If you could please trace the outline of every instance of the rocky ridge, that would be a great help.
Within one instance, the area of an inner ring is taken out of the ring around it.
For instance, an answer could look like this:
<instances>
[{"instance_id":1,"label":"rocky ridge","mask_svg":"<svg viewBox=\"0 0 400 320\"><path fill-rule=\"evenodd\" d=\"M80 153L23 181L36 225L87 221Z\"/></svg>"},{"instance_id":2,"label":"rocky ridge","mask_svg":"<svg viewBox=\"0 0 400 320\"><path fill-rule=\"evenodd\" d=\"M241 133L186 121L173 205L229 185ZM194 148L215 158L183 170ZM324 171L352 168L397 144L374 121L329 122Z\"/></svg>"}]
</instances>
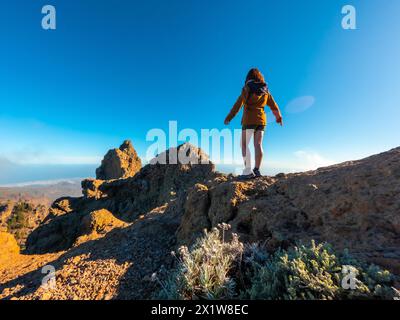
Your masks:
<instances>
[{"instance_id":1,"label":"rocky ridge","mask_svg":"<svg viewBox=\"0 0 400 320\"><path fill-rule=\"evenodd\" d=\"M177 148L191 155L189 163L161 164L156 161L146 166L131 177L114 180L86 180L82 182L84 196L79 198L63 198L54 202L48 217L27 239L27 252L35 257L51 257L57 272L57 288L45 291L40 286L41 273L36 264L23 274L15 274L11 268L0 270L0 298L41 299L135 299L150 298L156 285L150 278L153 273L161 274L174 264L174 258L169 253L180 245L193 243L202 232L224 222L232 225L232 232L238 233L242 241L249 242L262 241L271 252L280 247L287 247L297 242L310 240L327 241L340 250L346 248L360 258L380 265L400 275L400 148L367 158L303 173L280 175L248 181L239 181L236 177L216 172L212 162L206 165L194 159L206 159L207 155L193 146L186 144Z\"/></svg>"}]
</instances>

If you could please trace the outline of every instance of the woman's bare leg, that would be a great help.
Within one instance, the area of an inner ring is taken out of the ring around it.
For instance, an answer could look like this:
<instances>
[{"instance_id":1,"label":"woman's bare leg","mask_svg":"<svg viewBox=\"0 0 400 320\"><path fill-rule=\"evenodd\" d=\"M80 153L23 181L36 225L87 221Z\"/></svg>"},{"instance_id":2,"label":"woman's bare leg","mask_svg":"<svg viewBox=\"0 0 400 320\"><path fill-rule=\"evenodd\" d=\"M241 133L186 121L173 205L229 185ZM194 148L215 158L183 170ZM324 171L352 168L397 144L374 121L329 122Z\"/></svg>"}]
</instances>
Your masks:
<instances>
[{"instance_id":1,"label":"woman's bare leg","mask_svg":"<svg viewBox=\"0 0 400 320\"><path fill-rule=\"evenodd\" d=\"M263 141L264 131L258 130L254 133L254 138L255 158L255 168L260 169L262 163L263 157L263 145L262 147Z\"/></svg>"},{"instance_id":2,"label":"woman's bare leg","mask_svg":"<svg viewBox=\"0 0 400 320\"><path fill-rule=\"evenodd\" d=\"M241 145L242 150L242 154L244 161L245 170L244 174L250 174L251 172L251 154L249 146L249 143L251 138L254 133L254 129L250 129L246 130L242 130Z\"/></svg>"}]
</instances>

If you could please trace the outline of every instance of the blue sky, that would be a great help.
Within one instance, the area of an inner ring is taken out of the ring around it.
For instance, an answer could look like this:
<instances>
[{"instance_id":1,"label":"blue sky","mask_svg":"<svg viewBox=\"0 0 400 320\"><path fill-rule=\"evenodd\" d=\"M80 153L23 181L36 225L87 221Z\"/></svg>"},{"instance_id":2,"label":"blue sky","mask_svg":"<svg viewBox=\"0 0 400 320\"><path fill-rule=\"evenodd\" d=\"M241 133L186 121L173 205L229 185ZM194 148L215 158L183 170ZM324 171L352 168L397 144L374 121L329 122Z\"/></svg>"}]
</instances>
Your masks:
<instances>
[{"instance_id":1,"label":"blue sky","mask_svg":"<svg viewBox=\"0 0 400 320\"><path fill-rule=\"evenodd\" d=\"M267 128L264 146L266 153L264 172L303 170L327 164L360 158L398 146L400 139L400 64L398 60L400 53L400 2L396 0L330 1L308 0L301 1L231 0L108 1L92 0L70 1L51 0L41 1L6 0L2 2L0 17L1 52L0 57L0 184L12 182L12 175L4 173L9 165L38 166L72 166L80 169L73 173L69 170L59 170L59 179L77 174L94 175L93 169L108 149L118 146L124 139L131 138L140 155L144 156L150 143L145 141L146 133L153 128L168 129L168 121L178 121L178 129L224 128L223 120L238 96L248 69L256 65L265 75L275 99L282 109L285 125L282 129L274 123ZM57 8L57 30L46 31L41 28L41 7L48 3ZM357 9L357 30L343 30L341 8L346 4L352 4ZM240 128L240 116L236 116L229 128ZM301 101L314 101L313 105L301 111ZM17 180L33 178L28 175Z\"/></svg>"}]
</instances>

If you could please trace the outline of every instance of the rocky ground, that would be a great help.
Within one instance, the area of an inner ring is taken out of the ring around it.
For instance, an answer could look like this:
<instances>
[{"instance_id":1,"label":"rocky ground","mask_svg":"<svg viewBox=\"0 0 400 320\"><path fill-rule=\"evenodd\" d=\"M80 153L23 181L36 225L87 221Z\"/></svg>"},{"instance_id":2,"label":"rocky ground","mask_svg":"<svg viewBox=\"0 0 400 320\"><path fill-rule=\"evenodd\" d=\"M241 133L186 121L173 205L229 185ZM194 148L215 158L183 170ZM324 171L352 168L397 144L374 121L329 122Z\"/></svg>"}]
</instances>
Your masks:
<instances>
[{"instance_id":1,"label":"rocky ground","mask_svg":"<svg viewBox=\"0 0 400 320\"><path fill-rule=\"evenodd\" d=\"M303 173L266 177L249 181L239 181L235 176L216 173L213 165L177 164L148 164L133 176L111 180L86 180L82 182L84 196L79 198L61 198L54 203L47 218L28 238L26 251L20 254L12 250L5 261L0 262L0 299L150 299L158 283L151 280L153 272L161 275L174 264L174 257L169 253L182 244L192 244L205 228L209 229L222 222L232 224L232 232L238 233L243 242L263 241L272 252L279 247L286 247L302 240L329 241L337 250L347 248L355 255L363 259L380 265L400 275L400 147L388 152L358 161L350 162ZM41 267L48 264L56 268L56 288L45 290L40 287L44 276ZM207 159L201 150L188 145L180 146L190 158Z\"/></svg>"},{"instance_id":2,"label":"rocky ground","mask_svg":"<svg viewBox=\"0 0 400 320\"><path fill-rule=\"evenodd\" d=\"M160 208L148 214L132 224L116 229L96 239L84 242L66 251L51 254L35 255L13 255L17 257L6 263L0 263L0 299L109 299L113 298L122 299L135 299L150 298L156 284L151 281L152 274L159 271L162 264L166 268L172 265L173 261L170 252L173 245L173 238L175 226L163 217L164 209ZM43 276L42 269L43 265L52 265L56 270L56 288L46 290L41 287Z\"/></svg>"}]
</instances>

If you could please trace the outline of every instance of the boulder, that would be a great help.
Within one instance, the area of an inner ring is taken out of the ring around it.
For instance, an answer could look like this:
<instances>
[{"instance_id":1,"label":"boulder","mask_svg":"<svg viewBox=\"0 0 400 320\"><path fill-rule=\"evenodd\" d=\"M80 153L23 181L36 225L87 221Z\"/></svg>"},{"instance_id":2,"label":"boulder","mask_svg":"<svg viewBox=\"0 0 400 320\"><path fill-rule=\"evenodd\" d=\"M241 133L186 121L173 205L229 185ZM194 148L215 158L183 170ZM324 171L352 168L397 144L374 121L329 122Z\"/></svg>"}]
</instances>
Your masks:
<instances>
[{"instance_id":1,"label":"boulder","mask_svg":"<svg viewBox=\"0 0 400 320\"><path fill-rule=\"evenodd\" d=\"M82 190L84 197L89 198L99 199L103 196L101 190L100 192L99 187L106 181L102 180L90 179L86 179L81 182Z\"/></svg>"},{"instance_id":2,"label":"boulder","mask_svg":"<svg viewBox=\"0 0 400 320\"><path fill-rule=\"evenodd\" d=\"M142 166L141 161L132 145L131 141L127 140L117 149L113 149L108 151L103 160L100 167L96 169L96 178L99 180L109 180L132 177L140 170Z\"/></svg>"},{"instance_id":3,"label":"boulder","mask_svg":"<svg viewBox=\"0 0 400 320\"><path fill-rule=\"evenodd\" d=\"M42 253L62 251L87 241L96 239L117 227L125 227L127 224L116 218L110 211L103 209L87 212L71 212L67 214L55 216L45 223L41 225L30 234L26 243L28 253Z\"/></svg>"},{"instance_id":4,"label":"boulder","mask_svg":"<svg viewBox=\"0 0 400 320\"><path fill-rule=\"evenodd\" d=\"M183 165L200 165L211 166L214 170L214 166L210 160L208 155L199 148L189 143L185 143L177 147L173 147L161 153L151 160L150 164L154 165L158 164Z\"/></svg>"},{"instance_id":5,"label":"boulder","mask_svg":"<svg viewBox=\"0 0 400 320\"><path fill-rule=\"evenodd\" d=\"M208 190L207 186L200 184L196 184L189 192L185 203L184 210L180 226L177 231L177 239L178 243L183 244L188 242L191 243L195 241L198 237L202 235L204 229L210 229L211 223L207 215L210 205L210 199Z\"/></svg>"},{"instance_id":6,"label":"boulder","mask_svg":"<svg viewBox=\"0 0 400 320\"><path fill-rule=\"evenodd\" d=\"M75 210L74 209L76 199L71 197L65 197L57 199L56 199L49 209L49 213L54 216L59 216L70 213Z\"/></svg>"},{"instance_id":7,"label":"boulder","mask_svg":"<svg viewBox=\"0 0 400 320\"><path fill-rule=\"evenodd\" d=\"M120 228L128 226L128 224L114 217L112 213L104 209L94 211L87 215L82 218L80 223L79 234L77 238L74 243L74 247L88 241L97 239L103 236L115 228Z\"/></svg>"},{"instance_id":8,"label":"boulder","mask_svg":"<svg viewBox=\"0 0 400 320\"><path fill-rule=\"evenodd\" d=\"M104 209L94 211L84 217L81 222L81 232L86 234L95 233L99 234L106 233L116 227L122 227L127 225L121 221L114 217L112 213Z\"/></svg>"},{"instance_id":9,"label":"boulder","mask_svg":"<svg viewBox=\"0 0 400 320\"><path fill-rule=\"evenodd\" d=\"M20 250L19 246L16 240L12 234L5 232L0 232L0 259L4 260L14 255L19 254Z\"/></svg>"}]
</instances>

